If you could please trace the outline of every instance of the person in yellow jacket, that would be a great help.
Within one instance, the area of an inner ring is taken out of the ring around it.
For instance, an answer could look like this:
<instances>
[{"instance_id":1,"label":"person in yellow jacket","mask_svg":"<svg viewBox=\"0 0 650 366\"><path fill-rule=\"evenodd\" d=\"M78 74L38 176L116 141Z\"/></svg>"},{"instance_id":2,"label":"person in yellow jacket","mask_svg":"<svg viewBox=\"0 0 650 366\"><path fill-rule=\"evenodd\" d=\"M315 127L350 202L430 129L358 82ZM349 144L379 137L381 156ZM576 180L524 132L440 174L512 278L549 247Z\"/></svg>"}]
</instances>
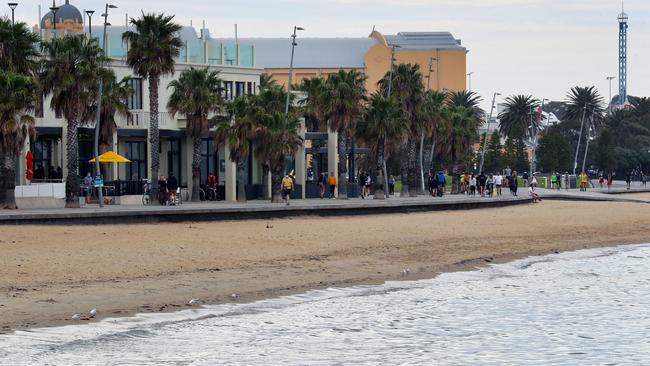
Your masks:
<instances>
[{"instance_id":1,"label":"person in yellow jacket","mask_svg":"<svg viewBox=\"0 0 650 366\"><path fill-rule=\"evenodd\" d=\"M587 191L588 178L587 174L583 171L579 177L580 179L580 190L583 191Z\"/></svg>"},{"instance_id":2,"label":"person in yellow jacket","mask_svg":"<svg viewBox=\"0 0 650 366\"><path fill-rule=\"evenodd\" d=\"M333 172L331 172L329 177L328 180L330 190L329 194L329 198L336 198L335 195L335 191L337 183L337 179Z\"/></svg>"},{"instance_id":3,"label":"person in yellow jacket","mask_svg":"<svg viewBox=\"0 0 650 366\"><path fill-rule=\"evenodd\" d=\"M292 177L288 174L286 175L285 175L281 183L283 200L284 199L288 207L290 204L290 196L294 188L294 181Z\"/></svg>"}]
</instances>

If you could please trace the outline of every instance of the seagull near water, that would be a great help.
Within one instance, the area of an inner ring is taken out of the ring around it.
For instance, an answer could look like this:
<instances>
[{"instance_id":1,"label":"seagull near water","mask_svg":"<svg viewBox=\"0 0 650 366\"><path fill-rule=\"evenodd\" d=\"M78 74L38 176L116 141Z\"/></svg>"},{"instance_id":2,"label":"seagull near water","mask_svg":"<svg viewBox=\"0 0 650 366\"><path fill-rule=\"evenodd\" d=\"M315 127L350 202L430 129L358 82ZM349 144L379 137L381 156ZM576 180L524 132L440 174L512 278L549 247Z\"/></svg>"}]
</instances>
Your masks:
<instances>
[{"instance_id":1,"label":"seagull near water","mask_svg":"<svg viewBox=\"0 0 650 366\"><path fill-rule=\"evenodd\" d=\"M410 274L410 269L408 268L406 268L401 271L402 276L406 276Z\"/></svg>"},{"instance_id":2,"label":"seagull near water","mask_svg":"<svg viewBox=\"0 0 650 366\"><path fill-rule=\"evenodd\" d=\"M95 308L94 308L89 311L89 316L90 318L94 318L95 317L97 313L97 309Z\"/></svg>"},{"instance_id":3,"label":"seagull near water","mask_svg":"<svg viewBox=\"0 0 650 366\"><path fill-rule=\"evenodd\" d=\"M72 315L71 320L79 320L81 318L81 314L76 313Z\"/></svg>"},{"instance_id":4,"label":"seagull near water","mask_svg":"<svg viewBox=\"0 0 650 366\"><path fill-rule=\"evenodd\" d=\"M231 296L232 299L236 299L240 296L238 294L234 293L231 295Z\"/></svg>"},{"instance_id":5,"label":"seagull near water","mask_svg":"<svg viewBox=\"0 0 650 366\"><path fill-rule=\"evenodd\" d=\"M188 303L188 305L193 306L198 306L200 303L200 299L196 298L191 299Z\"/></svg>"}]
</instances>

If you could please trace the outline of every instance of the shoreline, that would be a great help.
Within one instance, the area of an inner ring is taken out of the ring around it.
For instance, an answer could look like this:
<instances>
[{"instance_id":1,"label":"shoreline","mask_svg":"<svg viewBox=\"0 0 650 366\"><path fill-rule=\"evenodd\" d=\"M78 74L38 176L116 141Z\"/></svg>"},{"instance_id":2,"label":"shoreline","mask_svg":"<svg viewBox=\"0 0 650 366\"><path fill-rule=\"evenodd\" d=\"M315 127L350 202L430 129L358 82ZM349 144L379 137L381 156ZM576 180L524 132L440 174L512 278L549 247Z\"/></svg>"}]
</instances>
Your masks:
<instances>
[{"instance_id":1,"label":"shoreline","mask_svg":"<svg viewBox=\"0 0 650 366\"><path fill-rule=\"evenodd\" d=\"M21 236L19 228L8 230L8 237L17 243L0 242L4 258L0 260L0 292L8 295L0 300L0 310L7 315L0 323L0 334L15 330L85 323L70 320L70 315L98 308L98 315L93 321L150 312L171 312L187 308L186 303L192 298L200 298L204 304L242 303L305 292L314 289L380 284L387 281L429 279L441 273L468 270L494 263L502 263L521 258L582 249L646 243L650 242L650 210L639 210L640 204L605 202L564 202L554 201L541 204L479 210L328 218L305 218L278 220L252 220L244 222L148 225L150 232L160 236L140 249L138 243L120 242L119 238L128 238L134 226L123 226L91 228L119 241L108 248L102 248L100 243L85 245L69 238L90 228L71 226L61 228L29 226L32 231L49 239L48 245L25 241L30 235ZM186 233L181 244L175 244L167 235L176 231ZM489 217L490 222L467 227L466 222ZM526 226L526 216L535 214L539 223ZM445 227L436 230L427 224L433 221ZM612 216L611 221L597 214L601 210ZM118 264L126 258L140 258L129 263ZM242 232L242 224L257 229ZM574 229L574 235L564 233L567 227ZM224 240L215 240L213 235L222 235ZM410 267L407 277L400 272ZM11 275L10 268L22 268ZM234 293L239 295L236 300L229 296Z\"/></svg>"}]
</instances>

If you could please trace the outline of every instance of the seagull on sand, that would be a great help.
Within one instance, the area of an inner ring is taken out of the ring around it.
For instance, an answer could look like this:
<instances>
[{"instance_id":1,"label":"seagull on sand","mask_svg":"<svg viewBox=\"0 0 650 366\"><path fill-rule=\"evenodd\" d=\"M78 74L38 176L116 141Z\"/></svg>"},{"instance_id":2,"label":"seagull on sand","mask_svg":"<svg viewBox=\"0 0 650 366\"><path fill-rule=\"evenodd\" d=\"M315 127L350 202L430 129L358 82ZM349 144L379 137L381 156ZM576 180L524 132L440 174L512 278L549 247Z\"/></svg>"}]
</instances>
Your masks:
<instances>
[{"instance_id":1,"label":"seagull on sand","mask_svg":"<svg viewBox=\"0 0 650 366\"><path fill-rule=\"evenodd\" d=\"M193 306L198 306L200 302L200 299L196 298L192 299L188 302L188 305Z\"/></svg>"},{"instance_id":2,"label":"seagull on sand","mask_svg":"<svg viewBox=\"0 0 650 366\"><path fill-rule=\"evenodd\" d=\"M79 320L81 317L81 315L77 313L72 315L71 320Z\"/></svg>"},{"instance_id":3,"label":"seagull on sand","mask_svg":"<svg viewBox=\"0 0 650 366\"><path fill-rule=\"evenodd\" d=\"M95 308L94 308L89 311L89 316L90 318L94 318L95 317L97 313L97 309Z\"/></svg>"},{"instance_id":4,"label":"seagull on sand","mask_svg":"<svg viewBox=\"0 0 650 366\"><path fill-rule=\"evenodd\" d=\"M240 296L237 294L233 293L231 296L232 299L236 299Z\"/></svg>"},{"instance_id":5,"label":"seagull on sand","mask_svg":"<svg viewBox=\"0 0 650 366\"><path fill-rule=\"evenodd\" d=\"M408 276L410 272L410 269L408 268L406 268L401 271L402 276Z\"/></svg>"}]
</instances>

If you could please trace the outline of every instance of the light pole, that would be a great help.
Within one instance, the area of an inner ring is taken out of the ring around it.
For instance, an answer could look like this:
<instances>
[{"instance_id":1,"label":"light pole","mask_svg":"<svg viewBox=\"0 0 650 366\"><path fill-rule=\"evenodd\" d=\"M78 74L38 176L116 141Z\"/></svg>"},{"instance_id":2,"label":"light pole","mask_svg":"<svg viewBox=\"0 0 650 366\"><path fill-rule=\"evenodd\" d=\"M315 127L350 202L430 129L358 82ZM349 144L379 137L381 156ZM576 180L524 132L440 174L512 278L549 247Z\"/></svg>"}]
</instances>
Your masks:
<instances>
[{"instance_id":1,"label":"light pole","mask_svg":"<svg viewBox=\"0 0 650 366\"><path fill-rule=\"evenodd\" d=\"M12 2L7 4L10 7L12 15L11 19L12 21L12 27L15 23L14 22L14 12L16 8L18 5L18 3Z\"/></svg>"},{"instance_id":2,"label":"light pole","mask_svg":"<svg viewBox=\"0 0 650 366\"><path fill-rule=\"evenodd\" d=\"M291 93L292 73L294 58L294 53L296 44L297 31L301 31L305 29L294 25L294 29L292 37L292 44L290 64L288 79L287 92L285 107L285 114L288 114L289 109L290 97Z\"/></svg>"},{"instance_id":3,"label":"light pole","mask_svg":"<svg viewBox=\"0 0 650 366\"><path fill-rule=\"evenodd\" d=\"M95 11L93 10L87 10L85 11L88 17L89 23L88 27L89 33L89 37L92 38L92 15L93 15Z\"/></svg>"},{"instance_id":4,"label":"light pole","mask_svg":"<svg viewBox=\"0 0 650 366\"><path fill-rule=\"evenodd\" d=\"M606 78L609 83L609 93L608 108L610 115L612 112L612 80L613 80L617 77L613 76L609 76Z\"/></svg>"},{"instance_id":5,"label":"light pole","mask_svg":"<svg viewBox=\"0 0 650 366\"><path fill-rule=\"evenodd\" d=\"M53 15L53 29L55 36L56 34L56 13L59 9L59 7L57 7L53 2L53 6L49 8Z\"/></svg>"},{"instance_id":6,"label":"light pole","mask_svg":"<svg viewBox=\"0 0 650 366\"><path fill-rule=\"evenodd\" d=\"M583 108L583 111L581 121L581 125L578 142L574 159L574 164L573 173L574 177L576 175L577 163L578 155L581 142L583 128L584 126L584 121L586 114L587 106L591 104L590 103L586 103Z\"/></svg>"},{"instance_id":7,"label":"light pole","mask_svg":"<svg viewBox=\"0 0 650 366\"><path fill-rule=\"evenodd\" d=\"M489 136L489 129L493 113L495 106L496 97L502 94L495 92L493 96L493 98L489 115L487 122L487 127L486 136L484 140L481 154L480 167L479 171L481 175L483 172L484 161L485 155L486 150L487 140Z\"/></svg>"},{"instance_id":8,"label":"light pole","mask_svg":"<svg viewBox=\"0 0 650 366\"><path fill-rule=\"evenodd\" d=\"M472 71L467 74L469 82L469 89L468 89L471 93L472 89L472 75L475 73Z\"/></svg>"},{"instance_id":9,"label":"light pole","mask_svg":"<svg viewBox=\"0 0 650 366\"><path fill-rule=\"evenodd\" d=\"M591 131L593 127L593 122L595 111L596 110L594 110L589 120L589 125L587 129L586 143L586 147L585 152L583 159L582 170L580 171L585 171L586 161L589 149L589 144L591 140Z\"/></svg>"},{"instance_id":10,"label":"light pole","mask_svg":"<svg viewBox=\"0 0 650 366\"><path fill-rule=\"evenodd\" d=\"M543 112L544 104L548 99L544 98L541 102L540 113L539 121L531 124L532 134L532 147L530 167L530 175L534 174L536 170L536 152L538 141L539 122L540 123L543 116Z\"/></svg>"},{"instance_id":11,"label":"light pole","mask_svg":"<svg viewBox=\"0 0 650 366\"><path fill-rule=\"evenodd\" d=\"M103 183L103 179L101 176L101 171L99 159L99 144L100 124L102 103L103 85L103 81L100 75L97 99L96 121L94 142L95 167L97 176L99 176L101 180L101 184L99 186L98 193L99 207L103 207L103 193L102 189ZM102 41L103 39L102 47L105 55L106 51L106 36L107 26L111 25L107 22L108 13L108 9L114 9L118 7L107 3L105 6L105 12L100 16L104 17L103 36Z\"/></svg>"},{"instance_id":12,"label":"light pole","mask_svg":"<svg viewBox=\"0 0 650 366\"><path fill-rule=\"evenodd\" d=\"M392 90L392 86L393 72L394 62L396 61L395 57L395 53L396 49L402 47L398 45L392 45L391 48L390 66L389 71L389 80L388 85L387 98L391 97Z\"/></svg>"},{"instance_id":13,"label":"light pole","mask_svg":"<svg viewBox=\"0 0 650 366\"><path fill-rule=\"evenodd\" d=\"M431 77L433 70L433 61L437 61L437 58L431 57L429 61L429 67L427 79L427 90L430 90Z\"/></svg>"}]
</instances>

